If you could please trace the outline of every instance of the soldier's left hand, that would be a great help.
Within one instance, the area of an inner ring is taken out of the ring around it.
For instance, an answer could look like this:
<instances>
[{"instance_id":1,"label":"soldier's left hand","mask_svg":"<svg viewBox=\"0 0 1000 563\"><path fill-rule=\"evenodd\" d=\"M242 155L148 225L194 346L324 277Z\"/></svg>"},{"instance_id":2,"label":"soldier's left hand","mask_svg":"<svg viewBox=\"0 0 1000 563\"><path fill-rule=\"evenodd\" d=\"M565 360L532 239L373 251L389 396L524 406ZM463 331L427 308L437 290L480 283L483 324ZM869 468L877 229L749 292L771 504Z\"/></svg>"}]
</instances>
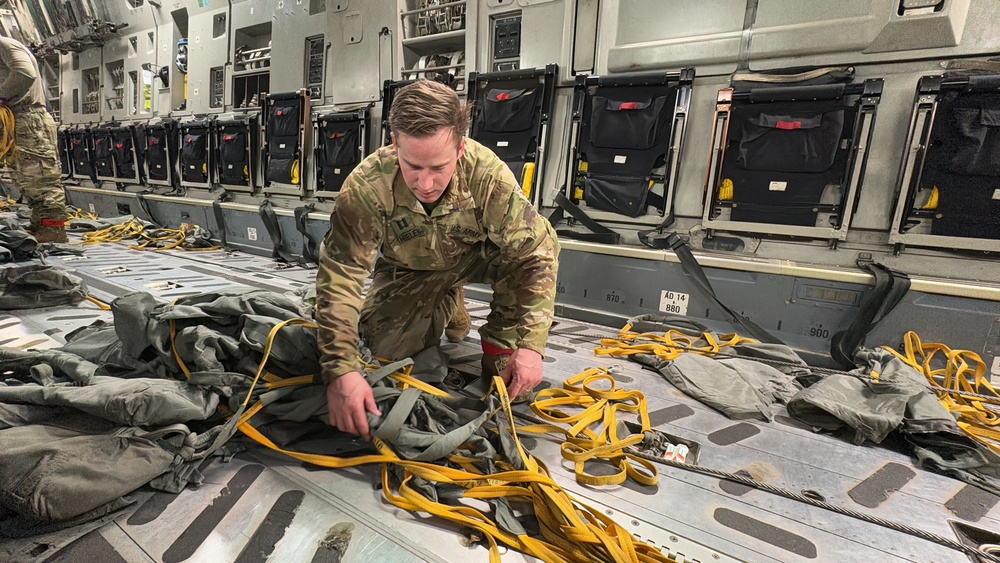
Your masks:
<instances>
[{"instance_id":1,"label":"soldier's left hand","mask_svg":"<svg viewBox=\"0 0 1000 563\"><path fill-rule=\"evenodd\" d=\"M524 348L519 348L513 353L503 376L503 380L507 383L509 396L513 399L524 391L531 391L542 381L543 373L543 362L540 354L532 350Z\"/></svg>"}]
</instances>

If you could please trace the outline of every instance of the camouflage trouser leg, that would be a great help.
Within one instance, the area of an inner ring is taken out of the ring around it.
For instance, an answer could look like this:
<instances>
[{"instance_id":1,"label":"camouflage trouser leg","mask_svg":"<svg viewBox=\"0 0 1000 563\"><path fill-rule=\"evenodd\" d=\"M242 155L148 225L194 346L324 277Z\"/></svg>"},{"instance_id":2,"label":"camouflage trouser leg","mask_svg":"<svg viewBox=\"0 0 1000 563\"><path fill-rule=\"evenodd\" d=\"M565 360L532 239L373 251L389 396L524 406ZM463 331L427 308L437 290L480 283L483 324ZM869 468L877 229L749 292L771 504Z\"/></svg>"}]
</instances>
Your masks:
<instances>
[{"instance_id":1,"label":"camouflage trouser leg","mask_svg":"<svg viewBox=\"0 0 1000 563\"><path fill-rule=\"evenodd\" d=\"M514 349L518 339L516 297L509 277L500 273L497 268L498 250L490 246L485 253L472 253L453 270L438 272L414 271L395 267L383 261L377 265L373 281L360 314L360 332L367 345L376 356L391 360L402 359L439 343L443 332L458 307L459 289L467 283L488 283L493 286L494 294L487 322L479 331L483 340L502 349Z\"/></svg>"},{"instance_id":2,"label":"camouflage trouser leg","mask_svg":"<svg viewBox=\"0 0 1000 563\"><path fill-rule=\"evenodd\" d=\"M51 116L42 108L30 108L19 112L15 116L15 151L13 157L12 177L32 211L32 227L37 228L42 220L47 219L63 221L66 219L65 195L61 182L61 171L57 149L57 127Z\"/></svg>"}]
</instances>

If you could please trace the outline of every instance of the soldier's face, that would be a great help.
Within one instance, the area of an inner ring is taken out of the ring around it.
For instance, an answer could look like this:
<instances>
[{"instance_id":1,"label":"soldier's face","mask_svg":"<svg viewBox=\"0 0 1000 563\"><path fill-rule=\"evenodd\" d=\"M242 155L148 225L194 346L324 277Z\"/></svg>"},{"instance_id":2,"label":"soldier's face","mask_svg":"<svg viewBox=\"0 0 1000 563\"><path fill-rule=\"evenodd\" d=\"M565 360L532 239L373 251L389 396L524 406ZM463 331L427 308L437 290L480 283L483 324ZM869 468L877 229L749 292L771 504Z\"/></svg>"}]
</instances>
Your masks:
<instances>
[{"instance_id":1,"label":"soldier's face","mask_svg":"<svg viewBox=\"0 0 1000 563\"><path fill-rule=\"evenodd\" d=\"M418 137L402 134L393 134L393 143L398 153L400 170L407 186L420 202L430 204L437 203L449 185L458 161L464 153L464 137L456 143L454 131L442 128L430 136Z\"/></svg>"}]
</instances>

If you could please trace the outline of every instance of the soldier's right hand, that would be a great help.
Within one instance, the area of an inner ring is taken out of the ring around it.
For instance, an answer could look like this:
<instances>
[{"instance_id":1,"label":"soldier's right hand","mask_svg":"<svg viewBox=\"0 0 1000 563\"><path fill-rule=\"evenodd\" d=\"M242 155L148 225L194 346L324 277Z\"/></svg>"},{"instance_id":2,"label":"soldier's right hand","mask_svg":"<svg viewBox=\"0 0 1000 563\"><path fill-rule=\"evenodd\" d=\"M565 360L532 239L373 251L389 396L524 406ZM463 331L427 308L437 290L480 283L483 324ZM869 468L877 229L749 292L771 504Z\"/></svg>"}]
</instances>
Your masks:
<instances>
[{"instance_id":1,"label":"soldier's right hand","mask_svg":"<svg viewBox=\"0 0 1000 563\"><path fill-rule=\"evenodd\" d=\"M374 399L372 389L365 378L358 372L351 372L331 380L326 389L326 395L329 414L329 423L344 432L355 435L363 436L370 441L371 437L366 412L381 416Z\"/></svg>"}]
</instances>

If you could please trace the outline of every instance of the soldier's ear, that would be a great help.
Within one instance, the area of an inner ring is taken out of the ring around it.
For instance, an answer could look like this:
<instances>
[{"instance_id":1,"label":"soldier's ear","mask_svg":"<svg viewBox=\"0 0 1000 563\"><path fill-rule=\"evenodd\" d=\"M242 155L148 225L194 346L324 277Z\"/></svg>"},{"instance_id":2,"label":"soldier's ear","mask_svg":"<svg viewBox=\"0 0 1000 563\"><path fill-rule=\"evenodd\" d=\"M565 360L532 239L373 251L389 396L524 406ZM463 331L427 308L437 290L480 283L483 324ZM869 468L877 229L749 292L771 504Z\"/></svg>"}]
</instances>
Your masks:
<instances>
[{"instance_id":1,"label":"soldier's ear","mask_svg":"<svg viewBox=\"0 0 1000 563\"><path fill-rule=\"evenodd\" d=\"M391 144L393 148L396 148L396 143L395 134L391 132L390 133Z\"/></svg>"},{"instance_id":2,"label":"soldier's ear","mask_svg":"<svg viewBox=\"0 0 1000 563\"><path fill-rule=\"evenodd\" d=\"M464 156L465 148L465 137L463 136L460 142L458 154L458 159L460 159Z\"/></svg>"}]
</instances>

